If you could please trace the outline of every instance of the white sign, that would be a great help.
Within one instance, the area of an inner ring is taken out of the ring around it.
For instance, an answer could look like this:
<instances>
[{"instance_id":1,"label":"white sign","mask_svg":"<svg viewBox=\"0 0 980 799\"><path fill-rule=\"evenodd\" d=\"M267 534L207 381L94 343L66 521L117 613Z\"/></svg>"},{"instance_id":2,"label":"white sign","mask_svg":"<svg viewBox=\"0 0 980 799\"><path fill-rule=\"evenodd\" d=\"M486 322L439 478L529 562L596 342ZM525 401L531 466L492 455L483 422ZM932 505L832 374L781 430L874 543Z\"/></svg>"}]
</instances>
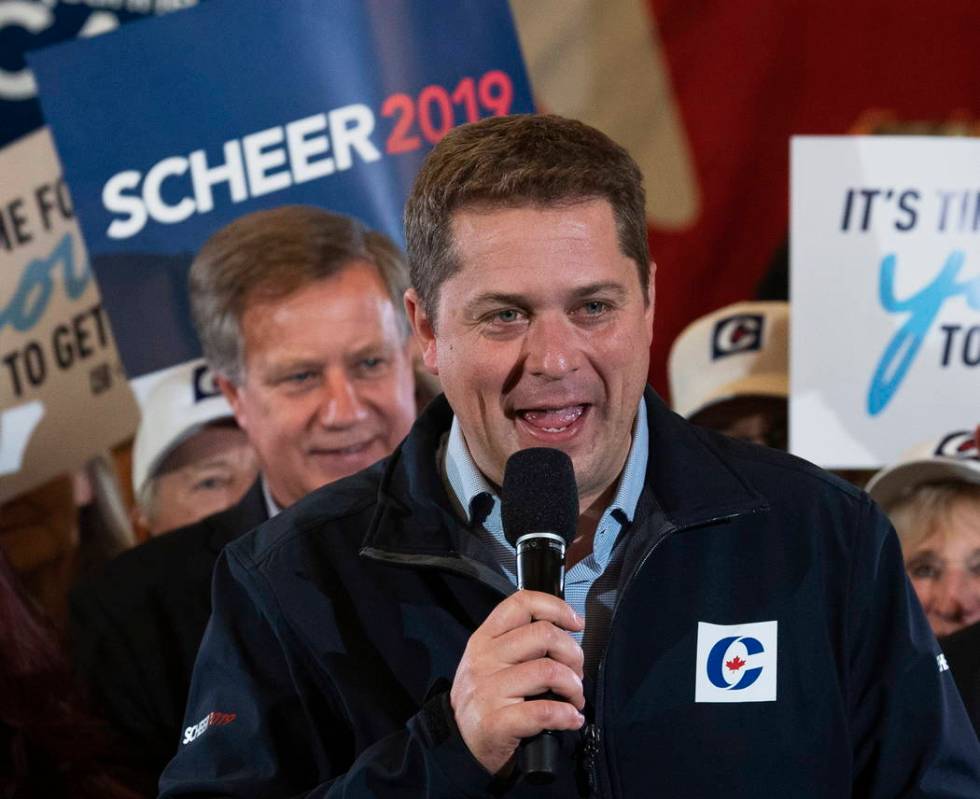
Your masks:
<instances>
[{"instance_id":1,"label":"white sign","mask_svg":"<svg viewBox=\"0 0 980 799\"><path fill-rule=\"evenodd\" d=\"M874 468L894 461L900 453L954 428L973 428L980 419L980 141L973 139L917 137L793 137L791 173L791 363L790 450L827 468Z\"/></svg>"},{"instance_id":2,"label":"white sign","mask_svg":"<svg viewBox=\"0 0 980 799\"><path fill-rule=\"evenodd\" d=\"M139 413L121 366L109 322L102 305L57 157L47 128L21 138L0 152L0 365L0 503L72 469L133 434Z\"/></svg>"}]
</instances>

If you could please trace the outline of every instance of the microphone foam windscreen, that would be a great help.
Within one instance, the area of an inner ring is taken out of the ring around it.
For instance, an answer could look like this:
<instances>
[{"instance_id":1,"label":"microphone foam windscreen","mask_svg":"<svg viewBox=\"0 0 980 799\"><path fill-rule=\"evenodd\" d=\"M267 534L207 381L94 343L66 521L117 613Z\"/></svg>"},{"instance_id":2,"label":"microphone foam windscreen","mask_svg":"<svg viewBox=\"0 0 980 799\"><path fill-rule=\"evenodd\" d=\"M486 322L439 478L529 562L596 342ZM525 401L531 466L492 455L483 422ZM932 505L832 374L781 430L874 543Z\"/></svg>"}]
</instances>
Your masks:
<instances>
[{"instance_id":1,"label":"microphone foam windscreen","mask_svg":"<svg viewBox=\"0 0 980 799\"><path fill-rule=\"evenodd\" d=\"M511 455L506 464L502 489L502 519L505 535L509 543L514 546L519 537L528 533L549 532L562 536L568 546L574 537L579 513L578 494L572 462L567 454L555 448L538 447L520 450Z\"/></svg>"}]
</instances>

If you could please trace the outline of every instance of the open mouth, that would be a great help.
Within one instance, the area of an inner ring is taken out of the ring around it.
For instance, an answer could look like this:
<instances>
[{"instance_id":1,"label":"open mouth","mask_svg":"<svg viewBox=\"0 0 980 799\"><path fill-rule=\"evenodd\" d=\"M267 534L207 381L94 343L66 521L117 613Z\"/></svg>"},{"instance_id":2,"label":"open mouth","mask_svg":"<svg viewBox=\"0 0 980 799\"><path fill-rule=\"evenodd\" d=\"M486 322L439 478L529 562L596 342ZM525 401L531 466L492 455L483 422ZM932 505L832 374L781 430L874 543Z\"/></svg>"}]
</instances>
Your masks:
<instances>
[{"instance_id":1,"label":"open mouth","mask_svg":"<svg viewBox=\"0 0 980 799\"><path fill-rule=\"evenodd\" d=\"M374 438L369 440L355 444L340 448L318 448L311 451L314 455L330 457L340 457L355 456L366 452L374 442Z\"/></svg>"},{"instance_id":2,"label":"open mouth","mask_svg":"<svg viewBox=\"0 0 980 799\"><path fill-rule=\"evenodd\" d=\"M589 406L581 404L552 408L538 408L518 411L516 415L523 424L524 428L534 436L546 440L554 440L567 438L575 434L581 426L587 414Z\"/></svg>"}]
</instances>

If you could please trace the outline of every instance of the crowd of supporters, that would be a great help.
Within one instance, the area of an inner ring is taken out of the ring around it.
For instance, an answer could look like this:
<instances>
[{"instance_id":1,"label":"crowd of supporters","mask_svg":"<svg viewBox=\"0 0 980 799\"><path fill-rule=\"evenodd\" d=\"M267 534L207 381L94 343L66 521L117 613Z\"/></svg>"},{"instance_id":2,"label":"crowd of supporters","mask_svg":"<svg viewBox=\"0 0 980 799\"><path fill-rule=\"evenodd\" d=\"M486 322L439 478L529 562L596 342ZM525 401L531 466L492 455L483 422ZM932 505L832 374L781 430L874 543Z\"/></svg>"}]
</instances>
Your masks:
<instances>
[{"instance_id":1,"label":"crowd of supporters","mask_svg":"<svg viewBox=\"0 0 980 799\"><path fill-rule=\"evenodd\" d=\"M392 241L348 218L311 207L292 206L247 215L213 235L191 266L191 300L205 358L170 370L148 394L134 442L79 473L60 478L12 500L0 509L0 796L152 796L157 779L185 734L183 715L194 658L210 613L210 573L222 547L319 486L345 477L388 455L409 429L416 413L440 390L430 374L422 377L401 298L409 282L404 258ZM909 578L946 655L975 725L980 725L980 434L969 420L949 420L949 432L878 472L843 475L868 490L897 529ZM692 422L762 446L788 448L788 302L739 302L693 322L674 343L669 366L672 408Z\"/></svg>"}]
</instances>

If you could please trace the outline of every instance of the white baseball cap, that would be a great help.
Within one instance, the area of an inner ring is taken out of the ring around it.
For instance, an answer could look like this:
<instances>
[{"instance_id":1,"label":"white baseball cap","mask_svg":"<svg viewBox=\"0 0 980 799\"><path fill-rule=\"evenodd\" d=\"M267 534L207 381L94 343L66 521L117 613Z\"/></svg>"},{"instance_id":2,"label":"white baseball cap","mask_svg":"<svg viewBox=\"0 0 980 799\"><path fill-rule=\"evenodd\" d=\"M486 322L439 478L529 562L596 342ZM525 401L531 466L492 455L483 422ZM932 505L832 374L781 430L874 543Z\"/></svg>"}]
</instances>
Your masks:
<instances>
[{"instance_id":1,"label":"white baseball cap","mask_svg":"<svg viewBox=\"0 0 980 799\"><path fill-rule=\"evenodd\" d=\"M136 434L133 452L133 488L138 494L145 483L156 471L171 452L209 423L234 417L232 409L215 384L213 375L203 359L198 359L173 368L150 390L142 404L142 417Z\"/></svg>"},{"instance_id":2,"label":"white baseball cap","mask_svg":"<svg viewBox=\"0 0 980 799\"><path fill-rule=\"evenodd\" d=\"M887 510L891 508L900 500L922 484L943 481L956 481L980 484L980 454L973 429L952 431L945 434L937 441L919 445L904 453L896 464L885 468L874 475L865 489L877 503Z\"/></svg>"},{"instance_id":3,"label":"white baseball cap","mask_svg":"<svg viewBox=\"0 0 980 799\"><path fill-rule=\"evenodd\" d=\"M781 301L742 302L724 307L694 321L681 332L671 347L668 366L672 404L675 411L687 418L718 403L744 396L787 398L789 394L788 367L788 344L789 304Z\"/></svg>"}]
</instances>

